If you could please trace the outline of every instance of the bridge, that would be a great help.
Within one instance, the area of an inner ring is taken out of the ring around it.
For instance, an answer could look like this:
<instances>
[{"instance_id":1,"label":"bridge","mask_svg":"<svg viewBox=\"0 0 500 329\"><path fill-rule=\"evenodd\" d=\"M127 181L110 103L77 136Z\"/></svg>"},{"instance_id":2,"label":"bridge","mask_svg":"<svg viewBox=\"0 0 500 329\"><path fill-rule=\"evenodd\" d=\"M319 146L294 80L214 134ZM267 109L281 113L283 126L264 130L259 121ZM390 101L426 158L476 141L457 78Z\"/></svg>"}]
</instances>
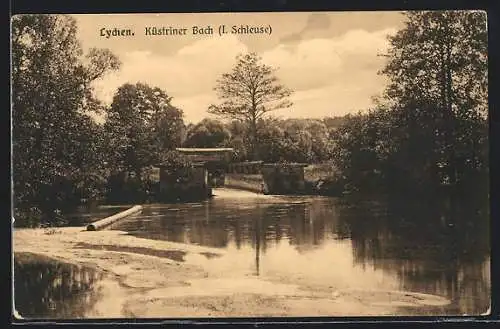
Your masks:
<instances>
[{"instance_id":1,"label":"bridge","mask_svg":"<svg viewBox=\"0 0 500 329\"><path fill-rule=\"evenodd\" d=\"M230 163L234 149L232 148L177 148L176 150L190 159L194 162L222 163Z\"/></svg>"},{"instance_id":2,"label":"bridge","mask_svg":"<svg viewBox=\"0 0 500 329\"><path fill-rule=\"evenodd\" d=\"M188 194L212 195L212 187L222 187L243 190L264 194L299 194L305 190L304 169L308 164L300 163L266 163L259 161L233 162L233 148L176 148L178 152L190 159L193 165L189 174L189 180L183 182L180 188L189 190ZM166 192L171 189L171 177L167 177L160 164L160 189Z\"/></svg>"}]
</instances>

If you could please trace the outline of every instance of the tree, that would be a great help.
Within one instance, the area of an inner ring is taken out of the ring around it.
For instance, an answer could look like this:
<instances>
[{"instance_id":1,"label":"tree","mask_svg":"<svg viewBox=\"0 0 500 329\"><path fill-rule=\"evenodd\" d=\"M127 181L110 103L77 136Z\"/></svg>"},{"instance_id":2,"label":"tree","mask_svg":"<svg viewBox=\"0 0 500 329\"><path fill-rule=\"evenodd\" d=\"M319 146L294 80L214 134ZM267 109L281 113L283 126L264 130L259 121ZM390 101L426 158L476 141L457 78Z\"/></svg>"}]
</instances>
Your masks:
<instances>
[{"instance_id":1,"label":"tree","mask_svg":"<svg viewBox=\"0 0 500 329\"><path fill-rule=\"evenodd\" d=\"M385 94L386 98L398 106L421 104L436 104L440 106L444 113L455 114L473 118L486 114L487 108L487 41L486 18L485 13L469 11L418 11L406 13L406 26L395 35L389 38L391 46L386 56L390 59L381 73L390 77L390 82Z\"/></svg>"},{"instance_id":2,"label":"tree","mask_svg":"<svg viewBox=\"0 0 500 329\"><path fill-rule=\"evenodd\" d=\"M160 160L162 153L180 146L184 125L182 117L182 111L171 105L171 97L159 88L154 88L142 83L133 84L127 83L118 88L108 112L108 116L105 125L113 161L115 165L114 172L121 172L134 173L137 179L141 179L144 168L157 164Z\"/></svg>"},{"instance_id":3,"label":"tree","mask_svg":"<svg viewBox=\"0 0 500 329\"><path fill-rule=\"evenodd\" d=\"M216 120L210 119L203 119L202 121L188 129L187 134L186 140L183 144L187 147L221 147L226 146L229 141L230 137L230 133L228 129L220 122Z\"/></svg>"},{"instance_id":4,"label":"tree","mask_svg":"<svg viewBox=\"0 0 500 329\"><path fill-rule=\"evenodd\" d=\"M380 73L386 75L389 83L384 94L374 110L351 117L332 133L335 144L334 155L336 162L348 184L362 190L368 187L383 186L396 193L405 192L429 197L431 191L446 191L444 195L453 198L464 191L474 190L476 195L486 195L478 192L480 188L487 192L487 127L485 114L487 109L486 20L483 13L467 11L425 12L407 12L405 26L393 36L389 37L390 45L387 55L388 61Z\"/></svg>"},{"instance_id":5,"label":"tree","mask_svg":"<svg viewBox=\"0 0 500 329\"><path fill-rule=\"evenodd\" d=\"M260 63L261 59L256 53L251 53L244 55L239 55L235 66L231 72L223 74L217 81L217 85L214 89L222 101L220 105L210 105L209 112L227 118L240 120L246 123L248 127L252 153L254 159L258 159L257 148L257 126L258 120L264 117L268 113L275 110L289 107L293 104L287 99L291 95L291 91L278 82L278 78L274 74L276 70L262 63Z\"/></svg>"},{"instance_id":6,"label":"tree","mask_svg":"<svg viewBox=\"0 0 500 329\"><path fill-rule=\"evenodd\" d=\"M345 184L346 189L352 191L361 191L366 192L389 187L388 183L385 178L389 170L387 170L388 160L394 151L394 141L388 133L391 122L391 113L380 108L366 113L360 113L348 115L344 117L343 122L332 134L334 144L332 154L336 169L340 170L341 176L338 180L341 184ZM409 166L403 166L404 170Z\"/></svg>"},{"instance_id":7,"label":"tree","mask_svg":"<svg viewBox=\"0 0 500 329\"><path fill-rule=\"evenodd\" d=\"M345 116L337 116L335 117L326 117L321 120L325 125L329 131L333 130L339 127L345 120Z\"/></svg>"},{"instance_id":8,"label":"tree","mask_svg":"<svg viewBox=\"0 0 500 329\"><path fill-rule=\"evenodd\" d=\"M300 154L296 161L314 163L325 161L330 157L331 149L331 145L329 131L325 123L320 120L314 119L288 119L282 121L282 126L287 135L296 146L296 150L292 151L297 155Z\"/></svg>"},{"instance_id":9,"label":"tree","mask_svg":"<svg viewBox=\"0 0 500 329\"><path fill-rule=\"evenodd\" d=\"M455 185L466 177L465 173L472 171L484 171L487 156L485 147L487 132L486 118L487 108L487 34L485 12L461 11L425 12L419 11L406 13L406 23L404 28L390 38L389 61L381 73L387 76L390 82L385 94L386 105L394 109L393 137L399 137L401 154L400 158L405 158L406 163L418 165L419 161L411 161L423 157L422 152L433 151L425 157L430 162L419 168L431 168L441 174L441 179ZM425 150L417 136L434 136Z\"/></svg>"},{"instance_id":10,"label":"tree","mask_svg":"<svg viewBox=\"0 0 500 329\"><path fill-rule=\"evenodd\" d=\"M285 140L285 135L283 129L279 126L280 122L277 120L268 119L259 121L259 125L258 134L259 143L258 147L260 156L262 161L269 162L277 162L286 158L286 151L285 147L287 144Z\"/></svg>"},{"instance_id":11,"label":"tree","mask_svg":"<svg viewBox=\"0 0 500 329\"><path fill-rule=\"evenodd\" d=\"M12 18L12 94L14 206L17 213L31 210L42 213L46 219L52 221L54 217L54 211L73 204L70 200L89 197L89 195L75 195L78 186L99 174L102 162L97 151L101 144L95 132L99 129L87 114L101 110L100 104L93 96L92 82L120 66L119 60L107 50L92 49L85 56L76 37L77 28L75 20L70 15L19 15Z\"/></svg>"}]
</instances>

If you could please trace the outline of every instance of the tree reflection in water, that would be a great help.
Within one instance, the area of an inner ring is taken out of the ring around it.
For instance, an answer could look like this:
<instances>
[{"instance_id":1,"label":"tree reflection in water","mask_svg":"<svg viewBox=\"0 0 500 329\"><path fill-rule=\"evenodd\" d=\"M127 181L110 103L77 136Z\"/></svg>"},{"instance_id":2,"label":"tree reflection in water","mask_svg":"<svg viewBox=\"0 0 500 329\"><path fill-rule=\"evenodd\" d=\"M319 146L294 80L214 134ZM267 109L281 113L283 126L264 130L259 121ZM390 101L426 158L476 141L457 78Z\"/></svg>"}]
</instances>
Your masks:
<instances>
[{"instance_id":1,"label":"tree reflection in water","mask_svg":"<svg viewBox=\"0 0 500 329\"><path fill-rule=\"evenodd\" d=\"M453 302L447 311L459 314L475 314L486 311L490 305L490 270L489 265L490 249L487 211L471 203L462 204L459 211L439 202L435 199L431 202L427 200L392 200L386 199L382 201L346 201L339 209L341 218L349 227L355 262L371 266L384 272L397 274L400 284L400 289L435 294L449 298Z\"/></svg>"},{"instance_id":2,"label":"tree reflection in water","mask_svg":"<svg viewBox=\"0 0 500 329\"><path fill-rule=\"evenodd\" d=\"M14 289L15 307L18 313L24 318L30 319L43 318L83 318L100 297L95 288L95 283L103 278L103 275L92 269L61 263L48 258L26 253L14 253Z\"/></svg>"},{"instance_id":3,"label":"tree reflection in water","mask_svg":"<svg viewBox=\"0 0 500 329\"><path fill-rule=\"evenodd\" d=\"M351 271L359 271L354 267L364 268L366 275L377 274L397 281L400 289L440 295L451 299L454 309L448 308L447 313L476 313L485 311L489 305L490 296L488 223L487 212L481 211L466 202L462 203L459 212L448 206L442 206L435 197L432 203L423 203L422 199L410 202L406 199L345 199L314 197L283 197L280 202L258 202L254 200L216 199L199 204L183 204L168 205L152 220L142 222L140 218L133 218L119 223L115 228L129 232L135 236L189 243L241 251L239 258L254 259L254 274L263 275L270 269L284 271L285 263L297 263L287 270L294 271L310 268L311 281L316 280L316 275L331 275L330 282L341 270L347 274L341 278L349 281ZM151 216L147 207L143 212L144 217ZM352 285L358 284L357 279L352 278ZM317 273L329 270L333 273Z\"/></svg>"}]
</instances>

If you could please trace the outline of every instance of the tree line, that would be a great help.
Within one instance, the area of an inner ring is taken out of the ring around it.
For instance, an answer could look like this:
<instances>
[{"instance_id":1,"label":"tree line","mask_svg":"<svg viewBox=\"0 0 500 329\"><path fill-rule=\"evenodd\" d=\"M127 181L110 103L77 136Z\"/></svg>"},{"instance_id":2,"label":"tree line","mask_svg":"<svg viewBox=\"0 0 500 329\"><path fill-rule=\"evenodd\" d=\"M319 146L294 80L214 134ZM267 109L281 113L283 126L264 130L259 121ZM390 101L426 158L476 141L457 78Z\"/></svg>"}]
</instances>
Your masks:
<instances>
[{"instance_id":1,"label":"tree line","mask_svg":"<svg viewBox=\"0 0 500 329\"><path fill-rule=\"evenodd\" d=\"M407 12L405 26L391 38L386 64L380 73L388 78L388 86L374 107L356 114L320 119L278 119L271 114L276 109L293 109L292 92L277 80L274 69L264 64L256 53L239 55L232 71L223 75L216 81L214 89L221 103L210 105L207 110L218 118L206 118L195 124L185 124L182 110L172 105L172 98L165 90L142 83L127 83L118 88L109 107L94 97L93 82L120 68L120 60L107 49L91 49L85 54L76 36L77 28L74 18L67 15L23 15L12 18L12 58L13 186L14 216L21 225L37 225L42 222L55 223L64 219L63 215L87 200L103 199L107 202L145 202L155 189L151 176L152 167L161 162L171 163L172 167L189 166L188 162L175 152L175 147L234 147L234 161L259 160L270 162L328 163L338 173L324 185L325 193L377 192L425 194L429 191L452 191L457 194L478 190L477 197L486 194L488 174L487 111L487 36L485 15L479 12ZM93 118L96 114L105 115L105 124L98 124Z\"/></svg>"},{"instance_id":2,"label":"tree line","mask_svg":"<svg viewBox=\"0 0 500 329\"><path fill-rule=\"evenodd\" d=\"M270 111L293 106L288 99L292 92L279 83L272 68L260 63L258 55L250 54L240 57L232 72L223 75L215 89L222 101L220 105L212 105L208 112L233 120L227 127L207 120L194 127L188 138L188 144L197 144L196 140L212 141L208 136L212 131L219 131L214 144L234 147L240 160L251 158L267 161L318 162L329 161L339 175L330 178L324 187L332 193L385 193L412 197L444 195L456 201L469 198L488 199L488 169L487 34L485 13L477 11L416 11L405 13L404 27L389 39L389 51L384 55L386 63L379 73L387 78L388 84L383 94L376 98L374 107L346 117L321 120L278 120L269 115Z\"/></svg>"},{"instance_id":3,"label":"tree line","mask_svg":"<svg viewBox=\"0 0 500 329\"><path fill-rule=\"evenodd\" d=\"M284 161L288 162L319 163L331 160L333 143L331 137L344 118L340 117L336 120L332 118L318 119L281 119L271 118L257 121L255 129L255 139L259 141L256 146L252 148L252 133L244 122L237 120L226 122L211 118L206 118L195 124L188 124L186 128L186 136L182 146L187 147L229 147L234 148L233 161L246 161L256 159L267 162L277 162ZM260 155L255 158L255 154Z\"/></svg>"},{"instance_id":4,"label":"tree line","mask_svg":"<svg viewBox=\"0 0 500 329\"><path fill-rule=\"evenodd\" d=\"M140 83L123 85L116 91L111 105L107 106L94 97L93 83L107 74L120 69L120 60L107 49L91 49L85 54L76 36L77 28L75 19L68 15L19 15L12 18L12 111L13 187L14 217L19 225L56 224L64 220L64 214L73 211L77 206L90 200L103 199L122 201L133 198L144 199L150 188L144 177L149 166L158 162L164 151L171 150L180 144L180 131L183 126L182 111L171 105L171 97L163 90ZM105 124L100 124L94 119L96 115L105 115Z\"/></svg>"},{"instance_id":5,"label":"tree line","mask_svg":"<svg viewBox=\"0 0 500 329\"><path fill-rule=\"evenodd\" d=\"M487 40L486 17L483 12L465 11L432 12L406 12L405 27L389 38L390 46L387 56L387 63L380 73L388 78L388 85L383 95L378 99L377 106L363 114L349 116L344 124L335 133L334 161L343 174L342 180L353 190L381 189L406 194L434 195L440 191L467 200L471 198L488 199L488 153Z\"/></svg>"}]
</instances>

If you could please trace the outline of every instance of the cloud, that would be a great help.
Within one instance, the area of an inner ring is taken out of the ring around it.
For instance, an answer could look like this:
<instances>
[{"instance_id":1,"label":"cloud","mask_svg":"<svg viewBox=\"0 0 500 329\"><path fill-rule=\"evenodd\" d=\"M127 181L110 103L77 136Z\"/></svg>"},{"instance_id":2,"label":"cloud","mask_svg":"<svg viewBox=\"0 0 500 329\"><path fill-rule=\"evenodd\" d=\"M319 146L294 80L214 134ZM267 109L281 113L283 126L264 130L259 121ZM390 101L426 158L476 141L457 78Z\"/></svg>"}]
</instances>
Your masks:
<instances>
[{"instance_id":1,"label":"cloud","mask_svg":"<svg viewBox=\"0 0 500 329\"><path fill-rule=\"evenodd\" d=\"M308 16L305 27L299 32L290 34L282 38L281 41L285 43L288 42L293 42L301 40L307 32L312 31L324 29L328 29L330 27L331 23L330 19L328 15L323 13L313 13Z\"/></svg>"},{"instance_id":2,"label":"cloud","mask_svg":"<svg viewBox=\"0 0 500 329\"><path fill-rule=\"evenodd\" d=\"M96 92L99 98L109 103L112 99L114 93L119 86L127 82L144 82L152 86L157 86L167 91L170 96L177 97L197 96L201 93L205 93L213 88L215 80L218 76L231 68L237 54L247 52L246 46L234 37L230 36L221 38L206 38L180 49L174 56L161 55L148 51L135 51L127 52L120 56L123 64L119 72L110 74L95 84Z\"/></svg>"},{"instance_id":3,"label":"cloud","mask_svg":"<svg viewBox=\"0 0 500 329\"><path fill-rule=\"evenodd\" d=\"M278 76L293 89L304 90L315 88L331 84L338 80L346 80L346 76L354 76L358 71L370 69L375 75L383 60L376 55L386 52L388 46L387 35L396 31L392 29L386 29L380 31L370 32L362 30L352 30L336 38L323 38L303 40L295 45L280 45L262 55L264 61L271 66L279 67Z\"/></svg>"},{"instance_id":4,"label":"cloud","mask_svg":"<svg viewBox=\"0 0 500 329\"><path fill-rule=\"evenodd\" d=\"M294 44L281 44L260 54L266 64L278 68L277 75L282 83L295 91L292 100L295 104L292 108L275 113L288 117L298 116L321 117L328 115L337 115L365 108L371 105L371 97L381 92L385 82L383 78L377 75L377 71L382 67L384 59L376 55L386 52L389 44L386 35L394 33L396 29L387 29L370 32L365 30L358 29L349 31L337 37L304 39ZM123 64L120 71L109 75L95 84L98 97L109 103L118 87L126 82L134 83L141 82L164 89L173 99L173 103L184 111L186 121L196 122L209 115L205 112L210 104L217 101L213 88L218 77L232 69L237 55L251 50L235 36L220 37L214 36L201 39L183 47L173 54L161 54L149 51L132 50L119 54Z\"/></svg>"},{"instance_id":5,"label":"cloud","mask_svg":"<svg viewBox=\"0 0 500 329\"><path fill-rule=\"evenodd\" d=\"M329 15L322 13L312 13L308 18L305 30L325 29L329 27L330 27L331 23Z\"/></svg>"},{"instance_id":6,"label":"cloud","mask_svg":"<svg viewBox=\"0 0 500 329\"><path fill-rule=\"evenodd\" d=\"M368 109L372 106L372 96L376 95L382 92L385 84L384 78L370 73L356 73L356 82L348 83L341 79L333 80L330 85L323 87L305 90L296 91L291 97L293 105L290 109L277 111L276 115L284 117L319 118L342 115Z\"/></svg>"},{"instance_id":7,"label":"cloud","mask_svg":"<svg viewBox=\"0 0 500 329\"><path fill-rule=\"evenodd\" d=\"M206 112L210 104L217 102L217 96L213 93L209 92L209 93L200 94L195 96L181 97L174 98L172 102L173 105L183 110L184 114L184 119L188 122L197 122L201 121L204 117L213 117Z\"/></svg>"},{"instance_id":8,"label":"cloud","mask_svg":"<svg viewBox=\"0 0 500 329\"><path fill-rule=\"evenodd\" d=\"M386 29L370 32L361 29L351 30L344 34L340 37L332 40L336 48L339 53L348 55L352 54L373 55L387 51L389 44L386 36L396 33L396 29L392 28L388 28Z\"/></svg>"}]
</instances>

